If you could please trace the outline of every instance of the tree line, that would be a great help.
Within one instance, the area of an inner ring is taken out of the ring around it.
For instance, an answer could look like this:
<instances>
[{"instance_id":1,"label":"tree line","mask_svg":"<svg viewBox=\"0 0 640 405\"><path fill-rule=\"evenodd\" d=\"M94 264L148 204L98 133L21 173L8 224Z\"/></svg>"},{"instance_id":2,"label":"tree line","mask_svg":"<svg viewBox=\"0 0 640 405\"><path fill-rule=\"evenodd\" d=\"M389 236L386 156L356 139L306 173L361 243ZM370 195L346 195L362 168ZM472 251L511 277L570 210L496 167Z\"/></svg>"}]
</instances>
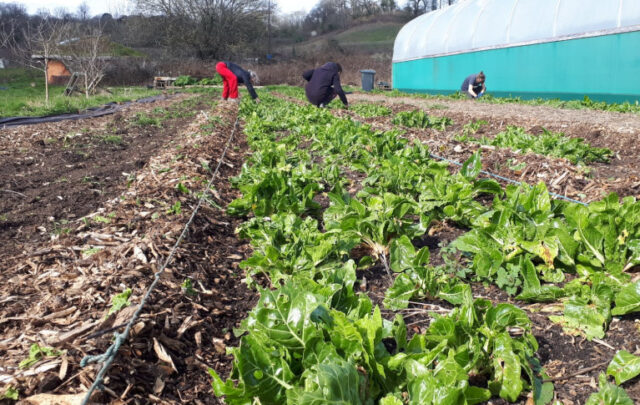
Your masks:
<instances>
[{"instance_id":1,"label":"tree line","mask_svg":"<svg viewBox=\"0 0 640 405\"><path fill-rule=\"evenodd\" d=\"M356 23L359 19L391 14L395 14L408 20L426 12L434 11L443 7L454 4L457 0L408 0L402 8L396 0L321 0L305 17L300 25L301 29L306 32L324 33L338 29L345 29Z\"/></svg>"},{"instance_id":2,"label":"tree line","mask_svg":"<svg viewBox=\"0 0 640 405\"><path fill-rule=\"evenodd\" d=\"M107 13L90 18L90 7L84 2L74 13L61 8L51 13L40 12L30 16L22 5L11 3L0 3L0 33L6 42L9 38L14 45L28 42L28 28L39 27L44 31L50 31L59 25L66 25L66 36L87 37L97 33L111 41L141 50L155 58L193 58L209 60L263 56L272 52L272 40L278 44L301 42L313 36L339 29L347 29L363 20L389 15L408 20L418 15L452 4L457 0L409 0L400 7L398 0L320 0L309 13L296 13L285 15L279 12L275 0L135 0L135 11L129 15L115 16ZM59 34L57 40L65 41ZM74 27L73 33L68 27Z\"/></svg>"}]
</instances>

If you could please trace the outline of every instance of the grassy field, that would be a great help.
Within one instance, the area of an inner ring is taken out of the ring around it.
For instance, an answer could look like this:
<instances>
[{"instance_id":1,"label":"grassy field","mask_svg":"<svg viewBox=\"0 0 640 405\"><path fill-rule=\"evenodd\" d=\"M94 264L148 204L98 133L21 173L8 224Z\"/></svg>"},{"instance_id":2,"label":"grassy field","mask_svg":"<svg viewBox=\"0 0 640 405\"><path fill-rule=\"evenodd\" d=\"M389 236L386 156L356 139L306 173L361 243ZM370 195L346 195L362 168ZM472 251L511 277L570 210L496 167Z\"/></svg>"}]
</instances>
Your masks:
<instances>
[{"instance_id":1,"label":"grassy field","mask_svg":"<svg viewBox=\"0 0 640 405\"><path fill-rule=\"evenodd\" d=\"M393 50L393 45L397 34L404 24L401 22L374 22L361 25L339 32L331 32L311 39L305 42L294 45L298 55L316 55L328 51L334 51L338 48L347 53L351 54L358 53L391 55ZM278 51L285 53L292 47L288 45Z\"/></svg>"},{"instance_id":2,"label":"grassy field","mask_svg":"<svg viewBox=\"0 0 640 405\"><path fill-rule=\"evenodd\" d=\"M88 99L79 94L69 97L63 96L64 86L49 86L50 99L48 106L45 100L45 91L44 76L42 72L34 70L18 68L0 70L0 117L53 115L74 112L90 107L96 106L110 102L121 102L159 94L158 90L150 90L140 87L129 87L109 88L112 94L106 93L93 96Z\"/></svg>"},{"instance_id":3,"label":"grassy field","mask_svg":"<svg viewBox=\"0 0 640 405\"><path fill-rule=\"evenodd\" d=\"M365 47L389 45L393 46L393 43L397 34L403 25L399 23L381 23L377 24L370 24L354 28L341 33L335 36L335 38L341 45L356 46L367 46Z\"/></svg>"}]
</instances>

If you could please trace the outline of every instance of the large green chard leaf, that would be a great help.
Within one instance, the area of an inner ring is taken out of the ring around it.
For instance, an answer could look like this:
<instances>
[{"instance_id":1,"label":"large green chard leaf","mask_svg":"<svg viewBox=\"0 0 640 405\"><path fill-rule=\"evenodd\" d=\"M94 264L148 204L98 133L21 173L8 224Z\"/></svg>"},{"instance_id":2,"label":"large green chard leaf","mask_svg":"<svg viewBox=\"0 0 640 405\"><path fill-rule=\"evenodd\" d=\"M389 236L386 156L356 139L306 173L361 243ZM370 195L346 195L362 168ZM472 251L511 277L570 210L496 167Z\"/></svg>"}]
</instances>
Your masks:
<instances>
[{"instance_id":1,"label":"large green chard leaf","mask_svg":"<svg viewBox=\"0 0 640 405\"><path fill-rule=\"evenodd\" d=\"M607 374L613 376L615 379L617 384L619 385L639 375L640 375L640 357L634 355L624 350L621 350L616 353L607 369Z\"/></svg>"},{"instance_id":2,"label":"large green chard leaf","mask_svg":"<svg viewBox=\"0 0 640 405\"><path fill-rule=\"evenodd\" d=\"M539 302L547 302L556 300L564 295L564 291L559 287L552 285L546 285L542 286L539 280L537 272L533 264L529 258L523 257L520 262L520 267L524 285L521 293L516 298L520 300Z\"/></svg>"},{"instance_id":3,"label":"large green chard leaf","mask_svg":"<svg viewBox=\"0 0 640 405\"><path fill-rule=\"evenodd\" d=\"M310 290L309 285L289 283L277 290L270 290L266 289L260 291L261 296L258 305L243 323L245 329L264 336L271 341L276 342L290 350L302 352L309 338L318 333L310 318L311 313L321 304L329 305L333 294L321 295L315 294Z\"/></svg>"},{"instance_id":4,"label":"large green chard leaf","mask_svg":"<svg viewBox=\"0 0 640 405\"><path fill-rule=\"evenodd\" d=\"M446 385L451 384L452 381L465 381L469 379L467 373L462 366L458 363L454 357L456 352L450 350L446 359L444 359L437 364L434 370L434 376L440 381L442 385Z\"/></svg>"},{"instance_id":5,"label":"large green chard leaf","mask_svg":"<svg viewBox=\"0 0 640 405\"><path fill-rule=\"evenodd\" d=\"M406 272L399 274L394 281L393 285L387 289L383 303L386 308L395 310L407 308L410 300L419 295L422 285L422 279L417 271L411 270Z\"/></svg>"},{"instance_id":6,"label":"large green chard leaf","mask_svg":"<svg viewBox=\"0 0 640 405\"><path fill-rule=\"evenodd\" d=\"M208 370L213 379L212 386L217 396L225 395L227 403L231 405L244 405L251 402L254 397L260 397L263 404L281 404L286 402L286 390L293 388L292 381L294 376L281 352L274 348L266 345L261 339L248 334L242 338L238 348L230 349L230 353L234 355L234 368L232 376L240 377L240 382L236 388L231 377L224 383L213 369Z\"/></svg>"},{"instance_id":7,"label":"large green chard leaf","mask_svg":"<svg viewBox=\"0 0 640 405\"><path fill-rule=\"evenodd\" d=\"M603 338L608 325L611 319L611 305L613 297L613 291L611 287L608 283L608 279L602 274L594 274L591 279L592 285L591 289L584 285L579 284L579 279L567 285L566 289L570 290L577 285L578 289L575 294L564 303L564 312L563 316L550 316L549 319L562 325L566 332L571 333L582 333L589 340L596 338Z\"/></svg>"},{"instance_id":8,"label":"large green chard leaf","mask_svg":"<svg viewBox=\"0 0 640 405\"><path fill-rule=\"evenodd\" d=\"M324 363L316 365L305 371L302 377L304 381L303 386L294 388L293 391L288 393L288 404L293 405L322 405L326 404L345 405L354 405L363 404L363 398L360 397L360 393L365 391L361 390L363 383L365 385L364 376L359 373L354 365L345 361L338 357L326 359Z\"/></svg>"},{"instance_id":9,"label":"large green chard leaf","mask_svg":"<svg viewBox=\"0 0 640 405\"><path fill-rule=\"evenodd\" d=\"M505 331L510 327L519 327L529 330L531 322L527 316L525 311L513 305L505 303L500 303L488 309L485 315L485 322L488 327L494 331L499 332Z\"/></svg>"},{"instance_id":10,"label":"large green chard leaf","mask_svg":"<svg viewBox=\"0 0 640 405\"><path fill-rule=\"evenodd\" d=\"M438 293L438 297L454 305L462 305L473 306L473 300L471 288L469 284L463 283L458 283L450 287L443 284L443 288Z\"/></svg>"},{"instance_id":11,"label":"large green chard leaf","mask_svg":"<svg viewBox=\"0 0 640 405\"><path fill-rule=\"evenodd\" d=\"M506 333L502 333L495 337L494 341L493 356L494 379L489 383L489 387L493 393L498 395L502 398L510 401L515 402L523 389L523 384L521 378L521 369L519 357L514 353L511 341L511 337Z\"/></svg>"},{"instance_id":12,"label":"large green chard leaf","mask_svg":"<svg viewBox=\"0 0 640 405\"><path fill-rule=\"evenodd\" d=\"M489 390L473 386L469 386L465 389L464 396L468 405L473 405L483 403L487 401L491 398L491 393Z\"/></svg>"},{"instance_id":13,"label":"large green chard leaf","mask_svg":"<svg viewBox=\"0 0 640 405\"><path fill-rule=\"evenodd\" d=\"M409 404L414 405L457 405L464 402L464 388L456 386L444 385L431 374L426 374L409 382L408 390L410 400ZM449 383L455 383L454 380Z\"/></svg>"},{"instance_id":14,"label":"large green chard leaf","mask_svg":"<svg viewBox=\"0 0 640 405\"><path fill-rule=\"evenodd\" d=\"M599 392L592 394L587 401L585 405L632 405L634 404L627 394L624 389L618 387L608 382L605 374L601 373L599 377Z\"/></svg>"},{"instance_id":15,"label":"large green chard leaf","mask_svg":"<svg viewBox=\"0 0 640 405\"><path fill-rule=\"evenodd\" d=\"M481 152L478 150L466 161L463 164L460 173L466 178L470 180L475 179L478 175L482 169Z\"/></svg>"},{"instance_id":16,"label":"large green chard leaf","mask_svg":"<svg viewBox=\"0 0 640 405\"><path fill-rule=\"evenodd\" d=\"M427 247L420 249L417 255L411 240L405 235L402 236L393 240L390 246L390 267L395 272L401 272L406 270L415 266L420 266L428 262L429 258L429 251ZM418 256L418 260L416 260L416 256Z\"/></svg>"},{"instance_id":17,"label":"large green chard leaf","mask_svg":"<svg viewBox=\"0 0 640 405\"><path fill-rule=\"evenodd\" d=\"M612 311L612 315L618 316L619 315L623 315L634 312L640 311L640 281L628 285L618 292L615 297L615 307Z\"/></svg>"},{"instance_id":18,"label":"large green chard leaf","mask_svg":"<svg viewBox=\"0 0 640 405\"><path fill-rule=\"evenodd\" d=\"M386 308L393 309L402 309L408 307L409 301L423 299L431 299L437 296L454 303L450 299L454 300L461 291L453 291L450 286L466 286L466 284L455 284L456 280L451 278L442 267L434 268L430 266L424 268L423 264L427 262L429 257L428 248L422 248L412 258L411 263L399 264L397 258L399 245L395 240L392 244L392 268L396 269L406 265L409 266L401 273L397 275L392 286L387 289L383 303ZM411 258L411 254L405 257ZM399 241L406 237L403 236Z\"/></svg>"}]
</instances>

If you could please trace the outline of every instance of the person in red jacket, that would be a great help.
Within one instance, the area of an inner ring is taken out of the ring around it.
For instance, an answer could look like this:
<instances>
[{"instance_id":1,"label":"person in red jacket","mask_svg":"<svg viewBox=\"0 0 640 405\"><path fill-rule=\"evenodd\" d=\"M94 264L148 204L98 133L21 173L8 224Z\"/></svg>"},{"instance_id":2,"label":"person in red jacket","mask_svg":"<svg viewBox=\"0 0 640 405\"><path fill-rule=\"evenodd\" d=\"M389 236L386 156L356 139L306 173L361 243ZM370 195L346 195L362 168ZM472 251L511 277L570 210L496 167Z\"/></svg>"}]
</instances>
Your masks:
<instances>
[{"instance_id":1,"label":"person in red jacket","mask_svg":"<svg viewBox=\"0 0 640 405\"><path fill-rule=\"evenodd\" d=\"M237 100L238 96L238 84L245 84L249 93L253 100L259 103L259 98L252 85L252 83L258 81L257 76L254 71L245 70L238 65L231 62L218 62L216 65L216 70L223 80L223 90L222 97L225 101L229 98L232 100Z\"/></svg>"}]
</instances>

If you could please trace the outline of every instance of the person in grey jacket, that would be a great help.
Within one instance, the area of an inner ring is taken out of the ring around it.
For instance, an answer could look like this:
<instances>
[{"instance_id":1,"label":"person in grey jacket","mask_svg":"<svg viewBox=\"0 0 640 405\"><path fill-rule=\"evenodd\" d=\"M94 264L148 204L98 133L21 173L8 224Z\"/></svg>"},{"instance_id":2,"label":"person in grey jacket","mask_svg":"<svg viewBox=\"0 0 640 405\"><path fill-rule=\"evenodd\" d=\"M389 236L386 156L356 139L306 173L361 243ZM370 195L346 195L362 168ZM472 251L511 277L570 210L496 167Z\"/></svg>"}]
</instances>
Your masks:
<instances>
[{"instance_id":1,"label":"person in grey jacket","mask_svg":"<svg viewBox=\"0 0 640 405\"><path fill-rule=\"evenodd\" d=\"M345 93L341 86L340 79L340 75L342 68L339 63L329 62L316 69L311 69L304 72L302 76L308 82L305 88L305 92L308 100L314 105L320 107L324 107L330 103L337 95L347 109L348 107L348 101Z\"/></svg>"}]
</instances>

